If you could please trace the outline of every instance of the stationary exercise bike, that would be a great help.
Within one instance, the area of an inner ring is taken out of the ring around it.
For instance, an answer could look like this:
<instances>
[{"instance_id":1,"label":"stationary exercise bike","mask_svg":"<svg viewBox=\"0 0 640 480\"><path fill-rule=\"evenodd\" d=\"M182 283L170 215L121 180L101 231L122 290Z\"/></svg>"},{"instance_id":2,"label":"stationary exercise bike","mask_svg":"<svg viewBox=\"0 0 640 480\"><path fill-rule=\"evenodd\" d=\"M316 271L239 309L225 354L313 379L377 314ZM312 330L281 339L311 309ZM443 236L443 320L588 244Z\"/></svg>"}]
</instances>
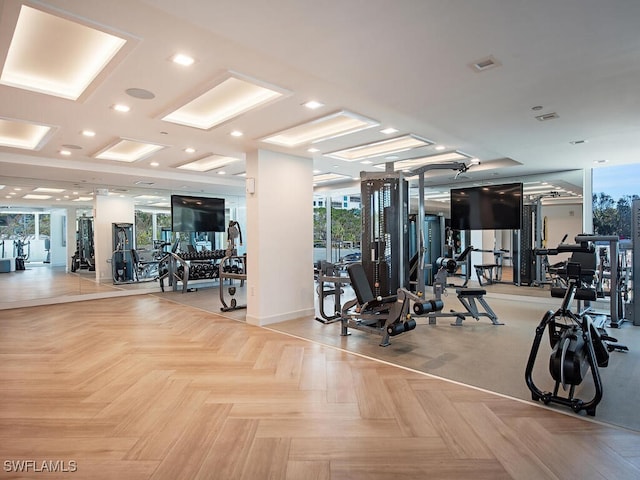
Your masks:
<instances>
[{"instance_id":1,"label":"stationary exercise bike","mask_svg":"<svg viewBox=\"0 0 640 480\"><path fill-rule=\"evenodd\" d=\"M603 387L598 369L608 367L609 352L616 350L627 351L627 347L617 344L617 339L609 336L603 328L596 326L588 313L575 313L570 309L574 300L596 301L596 290L589 284L588 279L592 279L596 271L583 269L580 264L569 261L566 265L566 277L567 283L561 307L557 310L547 312L536 329L536 333L525 371L525 379L534 401L541 401L545 404L554 403L570 407L576 414L585 409L587 415L594 416L598 405L603 395ZM549 339L552 350L549 361L549 372L555 383L553 392L543 391L536 386L532 378L532 374L538 352L545 330L548 330ZM534 252L538 255L554 255L565 252L594 253L595 249L591 241L573 245L561 244L555 249L539 249ZM587 401L575 397L575 389L586 377L590 369L595 391L593 398ZM558 395L560 386L569 393L565 396Z\"/></svg>"}]
</instances>

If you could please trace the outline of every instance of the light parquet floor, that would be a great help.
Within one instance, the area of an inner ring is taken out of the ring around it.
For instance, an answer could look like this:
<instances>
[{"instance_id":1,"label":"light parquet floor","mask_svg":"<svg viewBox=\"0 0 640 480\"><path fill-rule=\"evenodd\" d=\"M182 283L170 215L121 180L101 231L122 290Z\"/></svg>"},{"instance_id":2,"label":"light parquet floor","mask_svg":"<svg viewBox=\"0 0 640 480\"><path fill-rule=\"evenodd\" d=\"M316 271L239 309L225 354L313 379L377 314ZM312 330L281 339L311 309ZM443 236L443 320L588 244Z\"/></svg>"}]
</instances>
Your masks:
<instances>
[{"instance_id":1,"label":"light parquet floor","mask_svg":"<svg viewBox=\"0 0 640 480\"><path fill-rule=\"evenodd\" d=\"M467 479L640 479L639 435L450 382L264 328L257 327L150 295L144 295L2 311L0 326L0 457L4 463L0 478L165 479ZM43 464L61 467L76 466L77 472L37 473ZM33 460L35 467L28 472L15 472L23 460Z\"/></svg>"}]
</instances>

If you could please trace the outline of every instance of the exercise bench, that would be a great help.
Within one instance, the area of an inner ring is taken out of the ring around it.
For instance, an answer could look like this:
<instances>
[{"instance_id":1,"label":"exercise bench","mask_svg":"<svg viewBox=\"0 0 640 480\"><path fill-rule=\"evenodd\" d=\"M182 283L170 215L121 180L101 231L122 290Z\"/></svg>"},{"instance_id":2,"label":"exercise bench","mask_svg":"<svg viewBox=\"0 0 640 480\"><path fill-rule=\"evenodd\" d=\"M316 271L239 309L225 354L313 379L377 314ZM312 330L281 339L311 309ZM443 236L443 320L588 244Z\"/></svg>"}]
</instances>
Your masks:
<instances>
[{"instance_id":1,"label":"exercise bench","mask_svg":"<svg viewBox=\"0 0 640 480\"><path fill-rule=\"evenodd\" d=\"M455 326L462 326L464 320L469 316L473 318L477 321L482 317L488 317L493 325L504 325L504 323L500 322L497 316L488 304L484 296L487 290L479 288L469 288L461 287L455 290L458 299L465 308L466 311L432 312L428 314L429 324L435 324L437 317L447 316L456 318L455 322L450 325ZM433 287L436 300L441 300L442 295L446 289L447 268L445 263L439 270L436 276ZM483 311L479 310L478 304L485 310Z\"/></svg>"},{"instance_id":2,"label":"exercise bench","mask_svg":"<svg viewBox=\"0 0 640 480\"><path fill-rule=\"evenodd\" d=\"M479 284L482 288L483 284L483 280L485 280L487 284L492 284L498 282L498 264L479 264L474 266Z\"/></svg>"}]
</instances>

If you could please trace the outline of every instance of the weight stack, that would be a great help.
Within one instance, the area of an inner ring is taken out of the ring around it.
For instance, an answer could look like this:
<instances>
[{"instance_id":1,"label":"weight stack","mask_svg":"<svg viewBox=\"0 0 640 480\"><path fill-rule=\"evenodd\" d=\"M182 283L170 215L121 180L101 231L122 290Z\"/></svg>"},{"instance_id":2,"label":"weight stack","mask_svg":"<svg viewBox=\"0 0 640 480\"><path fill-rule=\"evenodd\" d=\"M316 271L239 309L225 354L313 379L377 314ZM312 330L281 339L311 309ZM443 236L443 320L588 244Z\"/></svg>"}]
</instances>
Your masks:
<instances>
[{"instance_id":1,"label":"weight stack","mask_svg":"<svg viewBox=\"0 0 640 480\"><path fill-rule=\"evenodd\" d=\"M364 179L361 183L362 240L361 245L362 263L374 295L387 296L395 294L400 287L409 287L409 263L408 254L409 250L408 231L408 185L401 175L391 175Z\"/></svg>"},{"instance_id":2,"label":"weight stack","mask_svg":"<svg viewBox=\"0 0 640 480\"><path fill-rule=\"evenodd\" d=\"M535 279L536 263L536 258L533 252L534 237L533 234L534 225L535 205L523 205L523 216L521 230L513 230L513 246L514 250L513 255L514 262L513 273L514 282L518 285L532 285Z\"/></svg>"}]
</instances>

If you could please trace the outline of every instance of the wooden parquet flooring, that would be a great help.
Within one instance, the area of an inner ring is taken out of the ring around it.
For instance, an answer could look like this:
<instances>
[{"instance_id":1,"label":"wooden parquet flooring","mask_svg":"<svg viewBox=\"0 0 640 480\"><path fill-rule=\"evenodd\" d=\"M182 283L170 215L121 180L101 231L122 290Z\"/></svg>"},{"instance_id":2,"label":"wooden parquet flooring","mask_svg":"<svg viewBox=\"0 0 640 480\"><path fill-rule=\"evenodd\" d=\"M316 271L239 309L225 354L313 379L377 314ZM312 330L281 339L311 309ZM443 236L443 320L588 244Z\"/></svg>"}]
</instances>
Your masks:
<instances>
[{"instance_id":1,"label":"wooden parquet flooring","mask_svg":"<svg viewBox=\"0 0 640 480\"><path fill-rule=\"evenodd\" d=\"M0 478L177 479L369 479L640 479L640 435L450 382L175 303L150 295L144 295L2 311L0 318L0 457L3 463ZM75 472L38 472L44 464L50 469L75 467Z\"/></svg>"}]
</instances>

